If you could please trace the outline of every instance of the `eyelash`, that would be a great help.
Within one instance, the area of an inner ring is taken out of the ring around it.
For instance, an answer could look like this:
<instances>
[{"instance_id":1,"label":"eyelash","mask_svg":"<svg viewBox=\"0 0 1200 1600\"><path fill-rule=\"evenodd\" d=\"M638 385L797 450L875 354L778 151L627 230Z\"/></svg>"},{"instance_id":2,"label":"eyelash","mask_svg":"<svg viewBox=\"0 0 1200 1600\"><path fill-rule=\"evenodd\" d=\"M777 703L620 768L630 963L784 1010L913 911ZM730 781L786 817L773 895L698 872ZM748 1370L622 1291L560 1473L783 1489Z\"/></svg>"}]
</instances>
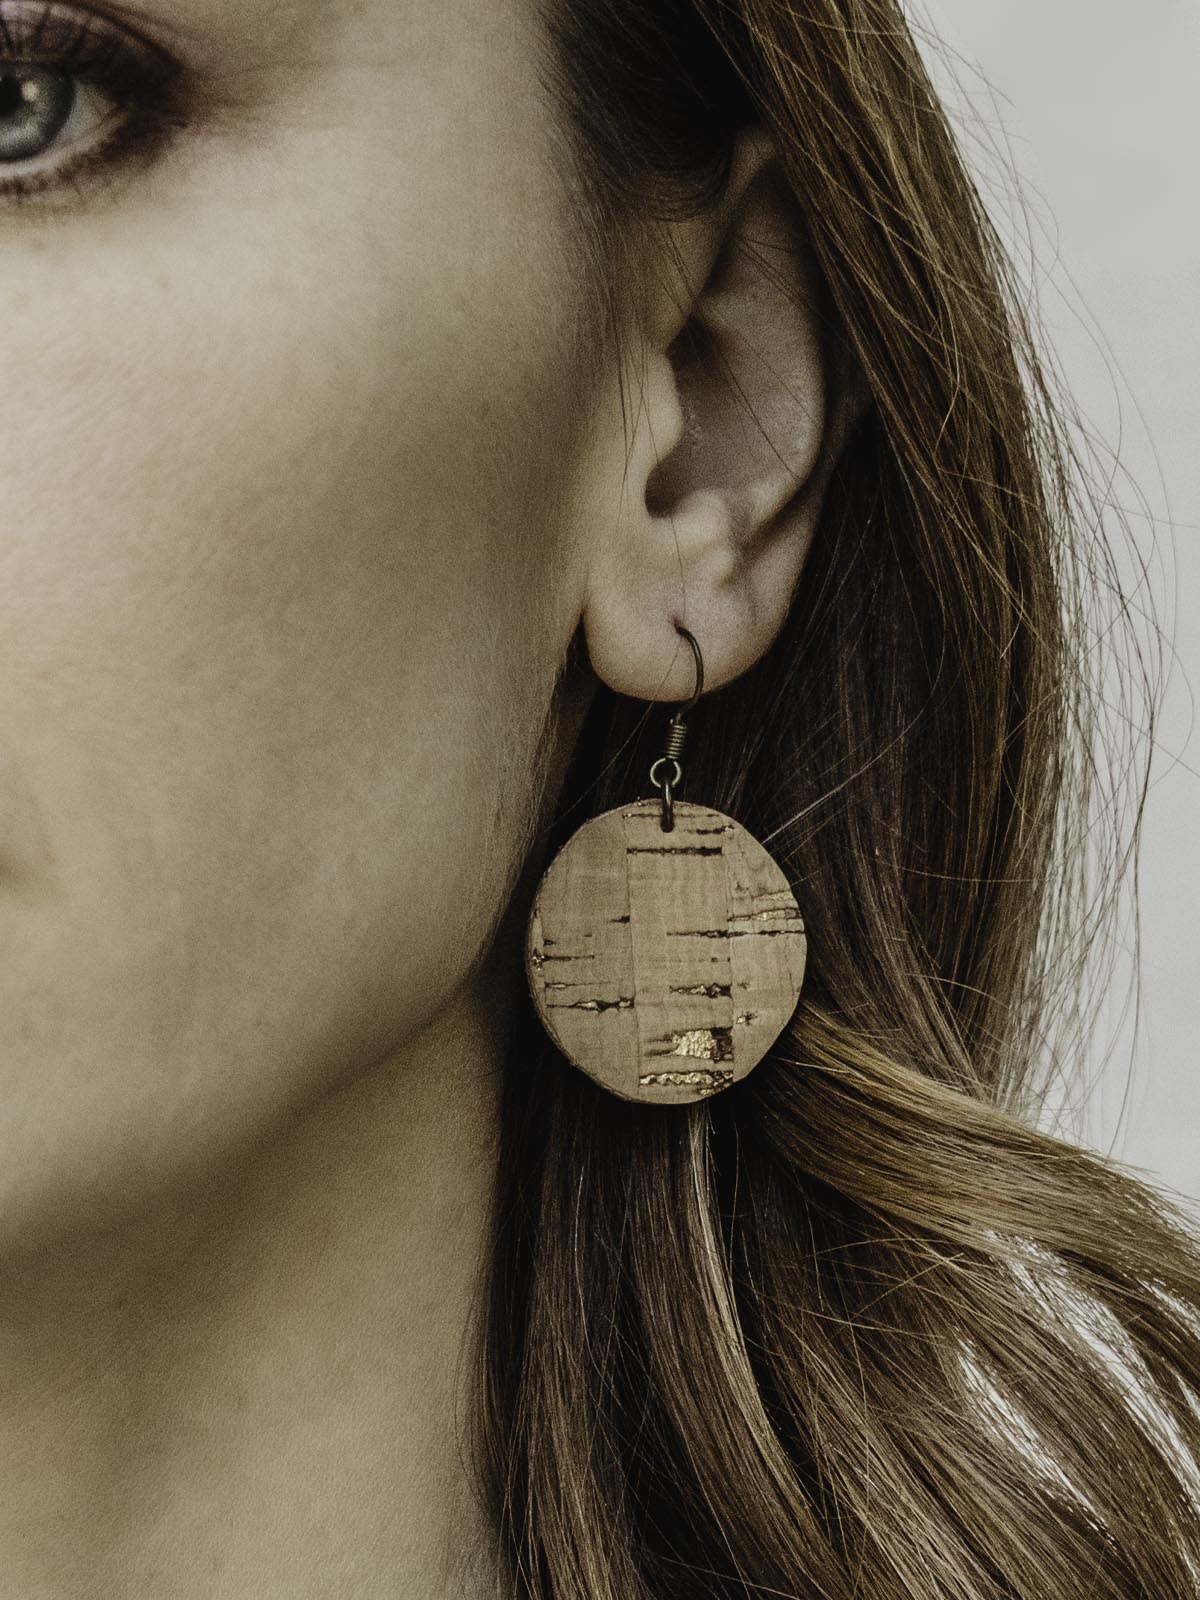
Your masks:
<instances>
[{"instance_id":1,"label":"eyelash","mask_svg":"<svg viewBox=\"0 0 1200 1600\"><path fill-rule=\"evenodd\" d=\"M18 65L44 67L93 85L124 108L124 114L107 135L100 135L53 166L39 165L34 172L4 176L6 170L21 164L0 159L0 203L45 204L68 188L78 201L115 180L119 171L137 159L147 163L160 154L175 131L188 125L176 85L180 64L160 49L92 13L86 16L55 3L0 2L0 70ZM44 164L45 155L28 159Z\"/></svg>"}]
</instances>

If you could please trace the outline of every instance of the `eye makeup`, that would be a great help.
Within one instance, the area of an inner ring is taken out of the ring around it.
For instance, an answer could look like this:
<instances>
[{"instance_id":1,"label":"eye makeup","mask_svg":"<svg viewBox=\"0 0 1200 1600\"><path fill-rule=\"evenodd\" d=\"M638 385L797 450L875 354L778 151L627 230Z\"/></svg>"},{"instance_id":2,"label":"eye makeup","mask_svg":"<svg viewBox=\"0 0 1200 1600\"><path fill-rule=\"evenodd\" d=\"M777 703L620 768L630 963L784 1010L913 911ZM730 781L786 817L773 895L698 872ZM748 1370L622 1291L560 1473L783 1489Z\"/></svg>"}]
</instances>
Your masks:
<instances>
[{"instance_id":1,"label":"eye makeup","mask_svg":"<svg viewBox=\"0 0 1200 1600\"><path fill-rule=\"evenodd\" d=\"M113 182L128 166L155 160L178 130L187 126L183 66L167 52L95 10L79 6L23 0L0 0L0 130L8 113L21 117L21 131L36 143L39 106L47 106L53 137L66 121L61 108L77 104L80 86L112 104L90 137L37 155L36 159L5 160L0 137L0 229L6 204L71 207Z\"/></svg>"}]
</instances>

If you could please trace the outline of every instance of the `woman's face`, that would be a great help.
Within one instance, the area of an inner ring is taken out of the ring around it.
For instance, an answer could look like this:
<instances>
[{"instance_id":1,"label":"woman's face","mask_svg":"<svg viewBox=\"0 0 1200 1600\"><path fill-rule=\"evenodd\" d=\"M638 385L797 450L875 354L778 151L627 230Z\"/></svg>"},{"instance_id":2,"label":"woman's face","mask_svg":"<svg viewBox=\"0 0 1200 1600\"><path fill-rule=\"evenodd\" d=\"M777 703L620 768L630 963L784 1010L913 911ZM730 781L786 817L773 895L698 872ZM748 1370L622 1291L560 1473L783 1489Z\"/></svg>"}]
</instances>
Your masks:
<instances>
[{"instance_id":1,"label":"woman's face","mask_svg":"<svg viewBox=\"0 0 1200 1600\"><path fill-rule=\"evenodd\" d=\"M538 731L579 612L576 574L589 520L564 492L584 449L572 431L570 199L554 176L531 18L518 0L293 0L143 0L104 12L63 0L58 13L120 44L118 16L180 61L193 118L155 158L112 169L113 186L51 189L27 203L0 197L0 293L5 311L0 630L0 1199L4 1248L101 1210L272 1124L286 1108L388 1053L447 1002L503 910L521 861ZM66 128L0 172L62 170L120 97L97 86ZM18 108L6 87L0 117L20 120L27 148L54 119ZM11 30L45 8L0 0Z\"/></svg>"}]
</instances>

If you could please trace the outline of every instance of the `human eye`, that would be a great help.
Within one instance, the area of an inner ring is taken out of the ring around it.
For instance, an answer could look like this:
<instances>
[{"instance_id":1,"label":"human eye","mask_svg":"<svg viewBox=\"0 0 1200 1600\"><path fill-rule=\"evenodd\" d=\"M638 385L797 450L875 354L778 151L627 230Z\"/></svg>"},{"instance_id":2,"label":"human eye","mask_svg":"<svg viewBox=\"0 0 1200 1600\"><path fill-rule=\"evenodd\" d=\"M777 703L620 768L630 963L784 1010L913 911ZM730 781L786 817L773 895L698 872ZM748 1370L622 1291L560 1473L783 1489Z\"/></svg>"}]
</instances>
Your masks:
<instances>
[{"instance_id":1,"label":"human eye","mask_svg":"<svg viewBox=\"0 0 1200 1600\"><path fill-rule=\"evenodd\" d=\"M43 0L0 0L0 209L9 204L74 205L96 189L105 187L136 160L151 161L165 147L173 130L187 125L178 88L180 64L162 49L94 11Z\"/></svg>"}]
</instances>

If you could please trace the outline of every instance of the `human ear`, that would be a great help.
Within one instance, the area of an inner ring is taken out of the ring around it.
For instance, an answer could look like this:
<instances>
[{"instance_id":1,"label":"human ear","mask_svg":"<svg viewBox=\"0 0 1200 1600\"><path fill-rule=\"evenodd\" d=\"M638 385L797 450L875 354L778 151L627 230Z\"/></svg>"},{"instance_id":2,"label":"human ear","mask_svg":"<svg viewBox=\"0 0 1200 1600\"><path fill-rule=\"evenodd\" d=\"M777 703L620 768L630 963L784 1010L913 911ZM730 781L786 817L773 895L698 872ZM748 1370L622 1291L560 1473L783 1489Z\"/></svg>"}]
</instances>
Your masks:
<instances>
[{"instance_id":1,"label":"human ear","mask_svg":"<svg viewBox=\"0 0 1200 1600\"><path fill-rule=\"evenodd\" d=\"M648 700L685 700L693 692L695 662L675 623L694 633L703 653L705 689L716 689L746 671L767 651L787 615L811 540L828 478L864 396L823 316L820 275L770 137L757 123L739 130L727 187L716 207L698 219L661 224L632 324L633 420L620 452L621 482L612 484L619 514L591 532L583 622L592 671L618 693Z\"/></svg>"}]
</instances>

